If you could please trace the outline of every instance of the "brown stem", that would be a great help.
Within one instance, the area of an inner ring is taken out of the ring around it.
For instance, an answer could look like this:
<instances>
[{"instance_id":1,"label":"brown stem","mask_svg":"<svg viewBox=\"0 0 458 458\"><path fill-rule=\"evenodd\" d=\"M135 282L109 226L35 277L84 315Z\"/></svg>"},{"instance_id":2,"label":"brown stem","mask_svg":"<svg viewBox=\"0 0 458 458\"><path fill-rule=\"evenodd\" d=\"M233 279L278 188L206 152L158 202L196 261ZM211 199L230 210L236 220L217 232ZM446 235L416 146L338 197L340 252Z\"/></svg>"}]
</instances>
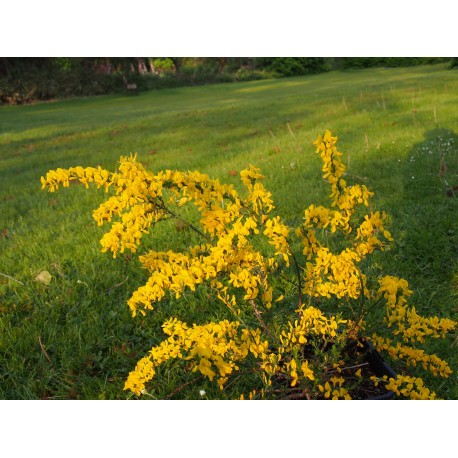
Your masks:
<instances>
[{"instance_id":1,"label":"brown stem","mask_svg":"<svg viewBox=\"0 0 458 458\"><path fill-rule=\"evenodd\" d=\"M42 351L45 356L49 362L51 365L52 363L52 362L42 343L41 338L41 336L38 336L38 341Z\"/></svg>"},{"instance_id":2,"label":"brown stem","mask_svg":"<svg viewBox=\"0 0 458 458\"><path fill-rule=\"evenodd\" d=\"M255 315L262 327L265 331L271 338L274 341L278 341L278 337L277 339L270 331L265 323L262 319L261 314L256 305L254 301L255 300L250 300L250 304L252 305Z\"/></svg>"},{"instance_id":3,"label":"brown stem","mask_svg":"<svg viewBox=\"0 0 458 458\"><path fill-rule=\"evenodd\" d=\"M362 367L369 366L369 363L365 362L367 363L362 363L357 365L345 367L340 369L340 371L337 370L327 372L330 374L339 372L344 370L348 370L357 368Z\"/></svg>"},{"instance_id":4,"label":"brown stem","mask_svg":"<svg viewBox=\"0 0 458 458\"><path fill-rule=\"evenodd\" d=\"M289 244L288 243L288 248L294 263L295 268L297 277L298 289L298 308L301 308L303 300L302 291L302 284L300 272L300 267L298 263L297 259L294 253Z\"/></svg>"},{"instance_id":5,"label":"brown stem","mask_svg":"<svg viewBox=\"0 0 458 458\"><path fill-rule=\"evenodd\" d=\"M156 202L156 206L160 209L164 211L171 216L176 219L180 220L185 221L189 228L205 239L210 242L212 240L196 227L192 224L179 217L179 216L170 210L165 206L165 204L161 198L160 200L161 204Z\"/></svg>"},{"instance_id":6,"label":"brown stem","mask_svg":"<svg viewBox=\"0 0 458 458\"><path fill-rule=\"evenodd\" d=\"M115 285L111 287L106 290L106 294L110 294L112 290L113 290L121 286L127 282L129 278L128 275L125 280L122 282Z\"/></svg>"},{"instance_id":7,"label":"brown stem","mask_svg":"<svg viewBox=\"0 0 458 458\"><path fill-rule=\"evenodd\" d=\"M292 394L284 398L285 400L292 399L300 399L305 397L307 400L311 400L311 397L308 391L308 389L306 389L297 394Z\"/></svg>"},{"instance_id":8,"label":"brown stem","mask_svg":"<svg viewBox=\"0 0 458 458\"><path fill-rule=\"evenodd\" d=\"M198 381L204 378L201 376L195 379L185 383L181 385L169 394L165 399L171 399L173 395L179 392L185 388L185 387Z\"/></svg>"}]
</instances>

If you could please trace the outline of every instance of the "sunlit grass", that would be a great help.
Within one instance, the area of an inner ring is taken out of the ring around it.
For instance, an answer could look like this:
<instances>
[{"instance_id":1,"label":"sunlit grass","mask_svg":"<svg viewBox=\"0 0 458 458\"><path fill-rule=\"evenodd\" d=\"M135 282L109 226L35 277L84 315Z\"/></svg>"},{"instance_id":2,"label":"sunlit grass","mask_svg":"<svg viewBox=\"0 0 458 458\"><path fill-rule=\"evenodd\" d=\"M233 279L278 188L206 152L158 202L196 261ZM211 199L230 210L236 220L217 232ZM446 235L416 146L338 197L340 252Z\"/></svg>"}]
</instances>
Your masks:
<instances>
[{"instance_id":1,"label":"sunlit grass","mask_svg":"<svg viewBox=\"0 0 458 458\"><path fill-rule=\"evenodd\" d=\"M155 91L134 96L102 96L15 107L0 107L0 375L0 398L126 398L122 382L135 363L151 346L163 339L158 333L160 323L175 313L187 320L192 310L196 321L203 322L212 310L203 298L186 297L181 303L169 301L144 320L131 318L125 302L145 278L134 255L114 260L109 255L100 253L99 240L103 231L92 221L91 212L105 198L104 193L76 186L51 194L40 190L40 176L50 169L77 165L115 168L120 155L138 152L138 159L152 169L195 169L239 186L239 178L233 175L251 163L261 168L280 213L290 221L299 221L305 206L326 199L321 179L321 166L311 142L327 128L338 134L340 149L346 154L349 178L365 184L375 192L374 205L390 213L395 244L392 250L379 257L379 266L385 273L405 277L415 291L413 299L420 313L457 317L458 233L458 197L449 197L446 191L458 185L458 74L440 66L336 72L308 77ZM159 249L176 248L191 241L189 232L158 228L147 244ZM157 388L157 395L163 397L190 380L181 378L171 365L167 376ZM455 373L448 381L426 380L440 396L455 399L458 393ZM457 370L456 340L435 343L439 354ZM175 396L198 397L200 386L190 384ZM49 286L41 285L34 277L45 269L54 276ZM208 396L222 395L202 381Z\"/></svg>"}]
</instances>

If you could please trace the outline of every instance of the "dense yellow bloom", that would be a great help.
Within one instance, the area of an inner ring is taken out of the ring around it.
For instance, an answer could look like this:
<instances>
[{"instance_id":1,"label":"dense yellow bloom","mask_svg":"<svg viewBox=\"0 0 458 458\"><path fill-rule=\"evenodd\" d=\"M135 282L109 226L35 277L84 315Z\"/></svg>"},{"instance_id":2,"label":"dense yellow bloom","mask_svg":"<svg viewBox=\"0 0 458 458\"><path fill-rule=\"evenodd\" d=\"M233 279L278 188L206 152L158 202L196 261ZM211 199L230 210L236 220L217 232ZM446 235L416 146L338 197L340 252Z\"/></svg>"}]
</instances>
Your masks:
<instances>
[{"instance_id":1,"label":"dense yellow bloom","mask_svg":"<svg viewBox=\"0 0 458 458\"><path fill-rule=\"evenodd\" d=\"M420 378L405 376L397 376L396 380L395 378L390 378L387 384L385 384L386 389L395 392L398 396L401 395L405 397L409 397L412 399L419 400L436 399L436 394L428 389L424 384L422 379Z\"/></svg>"},{"instance_id":2,"label":"dense yellow bloom","mask_svg":"<svg viewBox=\"0 0 458 458\"><path fill-rule=\"evenodd\" d=\"M424 342L426 338L444 338L448 332L453 331L456 327L457 323L449 318L429 317L424 317L418 314L414 306L408 308L408 297L413 293L408 288L408 284L406 280L391 276L386 276L381 279L378 294L386 300L387 309L386 318L386 322L389 327L395 326L394 335L401 335L404 342Z\"/></svg>"},{"instance_id":3,"label":"dense yellow bloom","mask_svg":"<svg viewBox=\"0 0 458 458\"><path fill-rule=\"evenodd\" d=\"M280 340L285 351L290 351L294 348L298 348L299 346L307 343L308 336L318 335L334 337L336 336L336 332L340 324L346 323L346 320L338 320L335 316L328 317L320 310L311 306L309 306L299 311L299 319L287 323L288 329L281 332L280 336Z\"/></svg>"},{"instance_id":4,"label":"dense yellow bloom","mask_svg":"<svg viewBox=\"0 0 458 458\"><path fill-rule=\"evenodd\" d=\"M331 184L331 191L332 207L337 206L342 213L347 218L352 215L357 204L369 205L369 199L373 194L364 186L354 185L348 187L346 181L342 178L347 167L340 160L342 153L338 151L336 147L337 137L333 137L328 129L323 136L320 135L314 143L317 147L317 153L321 156L323 163L322 172L323 170L323 177Z\"/></svg>"},{"instance_id":5,"label":"dense yellow bloom","mask_svg":"<svg viewBox=\"0 0 458 458\"><path fill-rule=\"evenodd\" d=\"M303 375L313 381L315 379L313 371L309 368L309 363L308 361L304 361L301 365L301 370L303 373Z\"/></svg>"},{"instance_id":6,"label":"dense yellow bloom","mask_svg":"<svg viewBox=\"0 0 458 458\"><path fill-rule=\"evenodd\" d=\"M155 368L170 359L179 358L191 362L191 371L198 371L210 380L219 375L218 383L222 389L228 375L238 369L237 362L246 358L254 342L253 338L259 337L259 333L255 332L251 334L238 334L239 323L225 320L217 323L212 322L201 326L195 325L191 327L175 318L173 318L164 323L163 328L164 333L170 336L158 346L152 348L149 355L141 360L130 374L123 389L129 389L139 396L145 387L145 383L151 380L155 374Z\"/></svg>"},{"instance_id":7,"label":"dense yellow bloom","mask_svg":"<svg viewBox=\"0 0 458 458\"><path fill-rule=\"evenodd\" d=\"M145 314L169 295L178 299L207 285L205 295L233 319L191 326L173 317L164 322L163 329L166 338L141 359L127 379L124 387L139 396L157 374L159 366L173 359L183 360L186 370L200 374L223 389L230 377L244 373L238 367L245 365L250 373L256 373L264 388L250 391L248 398L264 397L275 392L274 386L279 380L291 390L317 394L327 399L351 399L344 380L344 357L327 350L343 342L357 341L366 327L366 309L385 302L385 327L391 332L393 340L374 334L372 340L379 350L412 366L419 365L437 376L448 377L452 372L447 363L415 346L429 338L443 338L457 326L455 321L445 318L422 316L407 302L412 293L406 280L387 275L379 279L379 286L370 292L369 285L375 284L364 272L365 261L375 250L384 250L393 237L386 228L387 216L384 212L367 210L373 193L364 185L350 184L345 180L346 167L337 148L337 137L327 130L313 142L322 160L323 177L330 187L329 206L309 204L302 213L303 221L299 227L290 227L275 211L272 195L262 184L263 176L258 168L251 165L240 173L245 195L240 195L232 185L226 185L197 171L184 172L168 170L150 174L137 160L136 154L120 158L117 171L112 173L99 167L74 167L49 171L41 180L42 186L52 192L76 182L101 188L111 195L92 214L98 226L112 225L100 240L103 252L109 251L114 257L126 251L137 252L146 234L151 234L156 224L171 218L182 224L183 205L193 205L199 216L193 221L185 221L184 226L200 237L200 243L178 252L152 250L138 257L148 276L147 282L133 293L128 302L132 315ZM373 377L375 384L383 382L388 390L413 399L431 399L435 397L419 378L400 375L395 379ZM330 377L329 369L339 375Z\"/></svg>"},{"instance_id":8,"label":"dense yellow bloom","mask_svg":"<svg viewBox=\"0 0 458 458\"><path fill-rule=\"evenodd\" d=\"M153 378L155 374L155 372L153 364L149 358L145 357L138 362L134 371L130 373L128 378L125 384L124 389L128 389L139 396L145 388L145 384Z\"/></svg>"},{"instance_id":9,"label":"dense yellow bloom","mask_svg":"<svg viewBox=\"0 0 458 458\"><path fill-rule=\"evenodd\" d=\"M330 399L336 400L340 399L351 400L351 397L346 388L343 387L345 380L343 377L331 377L330 380L325 382L324 386L320 384L318 388L320 392L324 393L324 397L327 399L332 398Z\"/></svg>"},{"instance_id":10,"label":"dense yellow bloom","mask_svg":"<svg viewBox=\"0 0 458 458\"><path fill-rule=\"evenodd\" d=\"M322 247L316 251L314 263L310 262L306 263L304 293L317 297L321 296L329 298L333 296L340 298L347 297L355 299L359 298L364 279L364 275L360 271L357 264L361 259L357 253L349 249L346 249L337 255L330 252L328 248Z\"/></svg>"},{"instance_id":11,"label":"dense yellow bloom","mask_svg":"<svg viewBox=\"0 0 458 458\"><path fill-rule=\"evenodd\" d=\"M289 230L284 223L281 222L280 217L277 216L271 219L267 219L265 223L265 228L263 233L268 236L270 244L274 246L276 250L275 254L282 256L287 266L289 266L289 246L288 242Z\"/></svg>"},{"instance_id":12,"label":"dense yellow bloom","mask_svg":"<svg viewBox=\"0 0 458 458\"><path fill-rule=\"evenodd\" d=\"M325 228L329 227L332 233L339 229L346 232L350 232L351 230L349 223L349 217L338 211L336 211L320 206L316 207L312 204L305 210L304 223L304 227L308 229L315 227L320 228Z\"/></svg>"},{"instance_id":13,"label":"dense yellow bloom","mask_svg":"<svg viewBox=\"0 0 458 458\"><path fill-rule=\"evenodd\" d=\"M401 359L406 361L407 365L413 366L420 365L426 370L430 371L433 375L448 378L452 373L452 371L447 363L434 354L431 355L426 353L423 349L419 349L401 344L400 342L395 343L390 339L384 338L375 334L372 337L374 344L380 351L385 351L394 359Z\"/></svg>"}]
</instances>

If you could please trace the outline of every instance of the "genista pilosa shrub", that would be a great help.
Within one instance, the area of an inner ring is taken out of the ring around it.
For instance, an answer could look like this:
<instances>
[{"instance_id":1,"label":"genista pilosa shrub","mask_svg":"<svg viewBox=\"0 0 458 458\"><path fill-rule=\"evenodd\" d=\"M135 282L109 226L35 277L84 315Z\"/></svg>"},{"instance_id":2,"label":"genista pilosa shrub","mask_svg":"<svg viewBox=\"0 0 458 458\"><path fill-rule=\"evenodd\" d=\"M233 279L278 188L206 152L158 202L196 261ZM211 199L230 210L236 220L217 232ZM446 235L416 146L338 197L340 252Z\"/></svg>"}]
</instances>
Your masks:
<instances>
[{"instance_id":1,"label":"genista pilosa shrub","mask_svg":"<svg viewBox=\"0 0 458 458\"><path fill-rule=\"evenodd\" d=\"M371 210L369 203L373 193L363 185L347 183L340 152L336 148L337 138L327 131L314 142L321 158L323 177L330 187L329 206L311 204L304 210L300 227L291 227L276 213L271 193L263 186L260 170L251 165L239 174L245 190L242 196L230 185L226 185L199 172L162 171L158 173L148 172L133 156L121 157L117 172L96 168L75 167L50 171L41 180L43 187L52 192L75 181L105 189L111 196L92 213L99 226L111 222L111 229L101 238L102 252L110 251L114 257L126 250L136 252L144 236L154 233L154 226L166 220L177 218L181 220L180 207L194 204L200 215L199 223L187 222L187 226L197 234L202 243L178 251L150 251L138 258L150 274L146 283L133 293L128 303L133 316L150 312L171 294L178 300L186 291L194 291L205 286L212 307L222 307L227 319L203 324L189 324L172 317L161 326L165 339L139 361L125 382L125 388L140 396L151 385L159 366L171 359L182 360L182 370L195 372L215 382L224 390L229 379L246 377L246 393L238 393L237 397L350 399L362 384L364 362L354 360L366 338L406 369L419 365L436 376L447 377L451 374L450 366L436 355L426 353L421 345L429 338L444 338L457 324L446 318L420 316L408 302L411 293L406 280L388 275L378 278L370 276L370 256L376 251L383 251L392 238L386 227L386 213ZM436 397L417 376L407 374L392 378L372 376L370 382L407 397L428 399Z\"/></svg>"}]
</instances>

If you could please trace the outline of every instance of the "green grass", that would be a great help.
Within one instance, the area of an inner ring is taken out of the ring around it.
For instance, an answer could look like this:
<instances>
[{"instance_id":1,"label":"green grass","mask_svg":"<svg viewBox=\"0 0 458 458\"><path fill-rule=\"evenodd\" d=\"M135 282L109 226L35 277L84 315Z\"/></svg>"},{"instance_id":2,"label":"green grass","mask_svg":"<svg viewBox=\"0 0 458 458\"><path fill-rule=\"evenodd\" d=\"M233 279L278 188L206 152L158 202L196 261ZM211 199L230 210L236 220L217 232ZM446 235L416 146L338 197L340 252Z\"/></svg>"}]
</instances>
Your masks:
<instances>
[{"instance_id":1,"label":"green grass","mask_svg":"<svg viewBox=\"0 0 458 458\"><path fill-rule=\"evenodd\" d=\"M144 319L132 319L125 301L146 280L135 256L112 259L110 255L100 253L99 240L103 231L93 223L91 212L104 198L104 193L75 186L52 194L40 190L40 176L57 167L101 165L113 171L119 156L137 152L139 160L152 169L195 169L239 186L238 179L230 174L254 163L266 175L265 186L273 193L278 211L290 221L299 221L304 208L311 203L324 202L326 189L322 182L319 158L315 156L312 141L327 128L338 135L340 150L345 153L349 178L365 184L375 193L374 206L390 214L394 247L377 258L377 267L386 274L403 276L414 290L413 302L421 314L436 314L457 319L458 276L458 197L448 197L446 191L458 183L458 73L439 66L335 72L306 77L166 90L131 96L104 96L0 108L0 324L0 399L114 399L130 397L123 389L123 382L137 360L162 339L158 326L173 313L190 321L189 312L194 310L196 322L212 314L212 305L188 295L179 305L169 301ZM164 397L193 376L178 376L177 368L171 364L155 387L154 396ZM161 249L176 248L186 241L187 233L158 230L148 244ZM438 380L418 371L441 398L457 399L457 376ZM456 334L447 340L434 342L431 347L457 371ZM209 397L222 397L218 389L204 382L188 385L174 397L197 398L203 388ZM54 276L48 287L34 279L44 269Z\"/></svg>"}]
</instances>

